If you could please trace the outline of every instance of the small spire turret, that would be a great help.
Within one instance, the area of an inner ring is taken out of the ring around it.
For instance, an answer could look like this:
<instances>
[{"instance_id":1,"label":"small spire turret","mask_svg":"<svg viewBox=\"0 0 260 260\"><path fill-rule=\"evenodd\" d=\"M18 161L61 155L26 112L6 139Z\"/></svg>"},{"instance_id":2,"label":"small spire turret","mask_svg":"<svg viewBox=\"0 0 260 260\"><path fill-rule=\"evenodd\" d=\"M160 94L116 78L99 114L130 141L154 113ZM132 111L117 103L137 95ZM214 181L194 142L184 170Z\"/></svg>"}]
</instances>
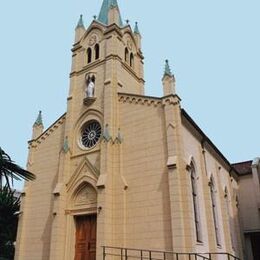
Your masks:
<instances>
[{"instance_id":1,"label":"small spire turret","mask_svg":"<svg viewBox=\"0 0 260 260\"><path fill-rule=\"evenodd\" d=\"M43 132L44 127L43 124L42 115L42 111L39 111L39 113L35 122L33 125L32 139L37 139Z\"/></svg>"},{"instance_id":2,"label":"small spire turret","mask_svg":"<svg viewBox=\"0 0 260 260\"><path fill-rule=\"evenodd\" d=\"M84 23L83 20L83 15L81 14L77 25L76 28L76 29L80 28L84 28L85 29Z\"/></svg>"},{"instance_id":3,"label":"small spire turret","mask_svg":"<svg viewBox=\"0 0 260 260\"><path fill-rule=\"evenodd\" d=\"M135 22L134 33L134 37L135 37L138 49L141 49L141 37L142 39L138 26L138 22Z\"/></svg>"},{"instance_id":4,"label":"small spire turret","mask_svg":"<svg viewBox=\"0 0 260 260\"><path fill-rule=\"evenodd\" d=\"M166 58L165 63L165 65L164 76L168 75L168 76L172 77L173 75L170 68L169 63L169 62Z\"/></svg>"},{"instance_id":5,"label":"small spire turret","mask_svg":"<svg viewBox=\"0 0 260 260\"><path fill-rule=\"evenodd\" d=\"M85 28L83 19L83 15L81 13L79 20L75 29L75 43L76 43L81 39L85 32Z\"/></svg>"},{"instance_id":6,"label":"small spire turret","mask_svg":"<svg viewBox=\"0 0 260 260\"><path fill-rule=\"evenodd\" d=\"M139 34L140 36L140 32L138 26L138 22L135 22L134 32L135 34Z\"/></svg>"},{"instance_id":7,"label":"small spire turret","mask_svg":"<svg viewBox=\"0 0 260 260\"><path fill-rule=\"evenodd\" d=\"M169 62L167 59L165 62L164 75L162 80L163 84L163 88L164 96L170 95L172 94L176 94L175 87L175 78L171 71L170 67Z\"/></svg>"},{"instance_id":8,"label":"small spire turret","mask_svg":"<svg viewBox=\"0 0 260 260\"><path fill-rule=\"evenodd\" d=\"M33 126L38 126L43 125L42 116L42 111L39 111L37 118Z\"/></svg>"}]
</instances>

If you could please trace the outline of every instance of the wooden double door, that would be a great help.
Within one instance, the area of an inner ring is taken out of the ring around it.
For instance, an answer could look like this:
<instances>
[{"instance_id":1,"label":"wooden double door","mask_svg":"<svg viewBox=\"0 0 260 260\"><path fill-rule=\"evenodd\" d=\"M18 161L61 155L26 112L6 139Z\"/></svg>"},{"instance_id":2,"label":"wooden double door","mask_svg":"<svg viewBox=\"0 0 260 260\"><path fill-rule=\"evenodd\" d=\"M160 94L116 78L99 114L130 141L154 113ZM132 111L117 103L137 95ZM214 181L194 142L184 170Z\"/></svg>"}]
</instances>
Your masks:
<instances>
[{"instance_id":1,"label":"wooden double door","mask_svg":"<svg viewBox=\"0 0 260 260\"><path fill-rule=\"evenodd\" d=\"M75 217L76 225L76 233L75 252L75 256L74 260L95 260L96 258L96 215L87 215L85 216L79 216Z\"/></svg>"}]
</instances>

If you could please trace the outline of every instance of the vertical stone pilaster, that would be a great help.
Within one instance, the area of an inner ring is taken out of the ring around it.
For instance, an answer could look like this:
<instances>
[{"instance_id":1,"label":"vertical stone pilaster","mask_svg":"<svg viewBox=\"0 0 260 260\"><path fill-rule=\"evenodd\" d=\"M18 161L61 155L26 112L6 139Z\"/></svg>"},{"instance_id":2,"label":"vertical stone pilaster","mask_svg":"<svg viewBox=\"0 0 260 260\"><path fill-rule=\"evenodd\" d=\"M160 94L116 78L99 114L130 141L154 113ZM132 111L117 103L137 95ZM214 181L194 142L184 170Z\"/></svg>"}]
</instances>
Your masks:
<instances>
[{"instance_id":1,"label":"vertical stone pilaster","mask_svg":"<svg viewBox=\"0 0 260 260\"><path fill-rule=\"evenodd\" d=\"M182 129L180 103L180 99L175 95L163 98L166 128L168 160L167 162L170 199L171 216L172 236L173 245L172 246L172 250L181 252L192 251L192 240L191 211L189 200L183 198L187 197L189 186L186 171L186 166L184 160L183 161L184 156L182 136Z\"/></svg>"}]
</instances>

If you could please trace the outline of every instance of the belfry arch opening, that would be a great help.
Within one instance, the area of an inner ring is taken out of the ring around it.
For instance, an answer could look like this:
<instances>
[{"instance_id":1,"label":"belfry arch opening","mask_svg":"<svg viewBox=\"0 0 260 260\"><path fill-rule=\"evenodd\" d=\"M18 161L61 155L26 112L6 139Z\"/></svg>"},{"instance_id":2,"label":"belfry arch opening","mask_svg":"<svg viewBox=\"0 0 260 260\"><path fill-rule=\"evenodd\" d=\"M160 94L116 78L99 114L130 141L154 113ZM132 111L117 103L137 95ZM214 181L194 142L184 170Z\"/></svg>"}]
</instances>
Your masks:
<instances>
[{"instance_id":1,"label":"belfry arch opening","mask_svg":"<svg viewBox=\"0 0 260 260\"><path fill-rule=\"evenodd\" d=\"M88 48L87 51L87 63L91 63L92 59L92 52L91 48Z\"/></svg>"},{"instance_id":2,"label":"belfry arch opening","mask_svg":"<svg viewBox=\"0 0 260 260\"><path fill-rule=\"evenodd\" d=\"M99 44L96 44L94 48L95 50L95 60L96 60L100 58L100 48Z\"/></svg>"}]
</instances>

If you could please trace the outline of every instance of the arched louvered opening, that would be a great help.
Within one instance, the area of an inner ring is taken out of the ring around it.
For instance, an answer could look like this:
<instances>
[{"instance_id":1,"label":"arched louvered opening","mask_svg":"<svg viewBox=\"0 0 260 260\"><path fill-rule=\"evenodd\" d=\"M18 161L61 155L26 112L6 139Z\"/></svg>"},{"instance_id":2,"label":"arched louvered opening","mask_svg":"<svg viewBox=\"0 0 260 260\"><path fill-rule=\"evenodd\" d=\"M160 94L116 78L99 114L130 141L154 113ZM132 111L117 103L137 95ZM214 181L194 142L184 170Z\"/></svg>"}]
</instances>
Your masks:
<instances>
[{"instance_id":1,"label":"arched louvered opening","mask_svg":"<svg viewBox=\"0 0 260 260\"><path fill-rule=\"evenodd\" d=\"M88 48L87 51L87 63L91 63L92 59L92 52L91 48Z\"/></svg>"},{"instance_id":2,"label":"arched louvered opening","mask_svg":"<svg viewBox=\"0 0 260 260\"><path fill-rule=\"evenodd\" d=\"M129 63L129 53L128 48L125 48L125 62Z\"/></svg>"},{"instance_id":3,"label":"arched louvered opening","mask_svg":"<svg viewBox=\"0 0 260 260\"><path fill-rule=\"evenodd\" d=\"M132 52L130 55L130 66L133 67L134 67L134 56Z\"/></svg>"},{"instance_id":4,"label":"arched louvered opening","mask_svg":"<svg viewBox=\"0 0 260 260\"><path fill-rule=\"evenodd\" d=\"M96 60L100 58L100 48L99 44L96 44L95 47L95 58Z\"/></svg>"}]
</instances>

